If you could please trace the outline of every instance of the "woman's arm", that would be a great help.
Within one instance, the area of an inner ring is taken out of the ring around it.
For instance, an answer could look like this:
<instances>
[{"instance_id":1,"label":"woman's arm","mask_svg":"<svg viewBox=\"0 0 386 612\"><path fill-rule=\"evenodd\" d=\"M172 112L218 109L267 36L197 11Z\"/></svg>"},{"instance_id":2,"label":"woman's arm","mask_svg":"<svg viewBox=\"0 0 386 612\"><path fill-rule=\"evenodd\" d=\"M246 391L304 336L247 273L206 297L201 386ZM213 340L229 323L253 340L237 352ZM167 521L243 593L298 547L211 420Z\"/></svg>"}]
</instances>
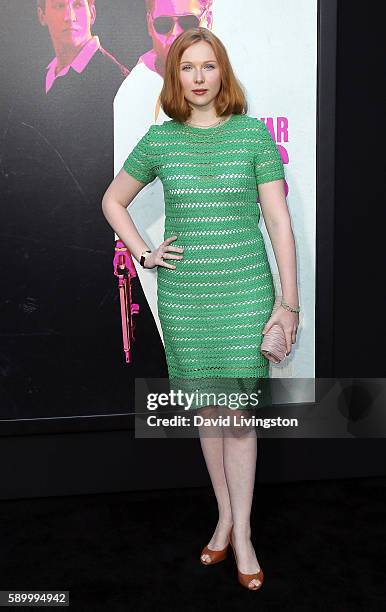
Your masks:
<instances>
[{"instance_id":1,"label":"woman's arm","mask_svg":"<svg viewBox=\"0 0 386 612\"><path fill-rule=\"evenodd\" d=\"M265 183L259 185L258 189L261 208L267 231L271 241L278 267L283 297L284 301L291 306L298 306L297 274L296 269L296 254L295 243L291 225L291 221L285 196L284 183L283 178Z\"/></svg>"},{"instance_id":2,"label":"woman's arm","mask_svg":"<svg viewBox=\"0 0 386 612\"><path fill-rule=\"evenodd\" d=\"M105 217L109 224L136 259L139 261L142 252L146 250L150 250L138 232L135 225L126 209L135 197L145 185L130 175L122 168L112 182L106 191L102 199L102 210Z\"/></svg>"},{"instance_id":3,"label":"woman's arm","mask_svg":"<svg viewBox=\"0 0 386 612\"><path fill-rule=\"evenodd\" d=\"M297 307L299 303L297 284L296 257L296 250L289 212L285 196L284 180L280 179L260 184L258 186L260 204L265 223L272 245L278 267L283 299L290 306ZM298 315L281 308L277 312L286 335L287 341L287 353L291 350L290 342L294 343L296 339L296 330L298 323ZM270 328L274 321L270 320L264 329L264 334Z\"/></svg>"},{"instance_id":4,"label":"woman's arm","mask_svg":"<svg viewBox=\"0 0 386 612\"><path fill-rule=\"evenodd\" d=\"M136 179L128 173L122 168L109 186L102 199L102 210L105 217L109 224L139 263L142 251L150 250L148 246L141 237L130 215L126 209L135 197L146 184ZM167 239L158 246L146 259L146 268L151 267L160 266L172 269L176 269L175 265L167 263L164 259L182 259L183 255L178 255L173 252L183 253L183 247L175 247L170 244L178 238L175 236Z\"/></svg>"}]
</instances>

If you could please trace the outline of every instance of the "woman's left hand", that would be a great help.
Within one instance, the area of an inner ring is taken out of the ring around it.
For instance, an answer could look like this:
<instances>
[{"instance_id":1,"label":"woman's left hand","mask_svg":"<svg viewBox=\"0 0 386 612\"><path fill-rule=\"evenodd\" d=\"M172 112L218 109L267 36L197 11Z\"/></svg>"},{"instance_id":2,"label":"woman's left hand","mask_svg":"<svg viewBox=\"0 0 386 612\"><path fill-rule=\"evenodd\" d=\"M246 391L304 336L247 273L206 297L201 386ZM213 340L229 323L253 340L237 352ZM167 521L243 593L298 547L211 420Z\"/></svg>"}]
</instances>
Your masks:
<instances>
[{"instance_id":1,"label":"woman's left hand","mask_svg":"<svg viewBox=\"0 0 386 612\"><path fill-rule=\"evenodd\" d=\"M287 310L280 306L277 309L267 322L262 331L265 335L274 324L279 324L283 329L286 341L287 356L291 351L291 345L296 342L296 336L299 323L299 314Z\"/></svg>"}]
</instances>

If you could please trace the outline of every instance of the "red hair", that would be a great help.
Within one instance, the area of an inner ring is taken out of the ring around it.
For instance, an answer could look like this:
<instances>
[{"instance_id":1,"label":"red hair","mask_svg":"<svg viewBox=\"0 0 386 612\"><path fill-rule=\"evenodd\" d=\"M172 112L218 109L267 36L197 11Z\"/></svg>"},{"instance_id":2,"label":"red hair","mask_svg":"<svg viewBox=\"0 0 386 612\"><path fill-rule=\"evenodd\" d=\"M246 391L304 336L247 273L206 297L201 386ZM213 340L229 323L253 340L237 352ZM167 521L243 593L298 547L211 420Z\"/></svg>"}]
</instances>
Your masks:
<instances>
[{"instance_id":1,"label":"red hair","mask_svg":"<svg viewBox=\"0 0 386 612\"><path fill-rule=\"evenodd\" d=\"M165 113L171 118L181 122L187 121L191 113L191 109L184 95L179 75L180 71L180 60L185 50L192 45L202 40L210 44L214 52L220 68L221 82L220 90L215 99L214 104L217 116L232 114L245 114L247 110L247 100L241 84L235 76L225 47L218 37L209 30L202 27L188 29L178 36L170 47L166 60L164 81L160 96L160 103Z\"/></svg>"}]
</instances>

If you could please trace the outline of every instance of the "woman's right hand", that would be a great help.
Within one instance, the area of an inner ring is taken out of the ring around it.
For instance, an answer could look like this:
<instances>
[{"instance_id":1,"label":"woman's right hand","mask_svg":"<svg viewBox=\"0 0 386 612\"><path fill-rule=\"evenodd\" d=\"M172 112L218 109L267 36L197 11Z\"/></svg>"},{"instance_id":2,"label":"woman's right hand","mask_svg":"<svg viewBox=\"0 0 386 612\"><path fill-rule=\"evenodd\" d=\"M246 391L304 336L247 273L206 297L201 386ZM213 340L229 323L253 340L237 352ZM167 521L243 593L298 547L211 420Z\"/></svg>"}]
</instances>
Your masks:
<instances>
[{"instance_id":1,"label":"woman's right hand","mask_svg":"<svg viewBox=\"0 0 386 612\"><path fill-rule=\"evenodd\" d=\"M156 266L160 266L172 269L176 269L176 266L165 262L164 259L176 259L180 260L184 257L181 255L173 255L170 251L176 251L183 254L184 247L175 246L171 246L171 242L177 239L177 236L170 237L160 244L160 246L149 254L145 259L144 266L146 268L153 268Z\"/></svg>"}]
</instances>

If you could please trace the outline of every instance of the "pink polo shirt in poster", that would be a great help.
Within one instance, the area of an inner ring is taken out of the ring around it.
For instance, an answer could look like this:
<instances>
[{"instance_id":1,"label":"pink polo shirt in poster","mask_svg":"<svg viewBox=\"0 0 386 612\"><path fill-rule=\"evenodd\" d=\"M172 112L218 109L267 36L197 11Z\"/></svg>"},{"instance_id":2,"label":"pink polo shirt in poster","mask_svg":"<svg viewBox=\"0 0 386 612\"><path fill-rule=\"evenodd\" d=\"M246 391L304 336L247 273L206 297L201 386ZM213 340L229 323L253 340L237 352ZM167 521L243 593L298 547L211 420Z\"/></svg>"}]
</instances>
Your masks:
<instances>
[{"instance_id":1,"label":"pink polo shirt in poster","mask_svg":"<svg viewBox=\"0 0 386 612\"><path fill-rule=\"evenodd\" d=\"M77 72L81 73L87 65L95 53L100 47L100 41L98 36L94 35L83 47L71 63L55 74L56 66L57 68L58 61L56 55L54 58L47 66L46 82L45 86L46 94L50 90L56 78L66 75L71 67Z\"/></svg>"}]
</instances>

